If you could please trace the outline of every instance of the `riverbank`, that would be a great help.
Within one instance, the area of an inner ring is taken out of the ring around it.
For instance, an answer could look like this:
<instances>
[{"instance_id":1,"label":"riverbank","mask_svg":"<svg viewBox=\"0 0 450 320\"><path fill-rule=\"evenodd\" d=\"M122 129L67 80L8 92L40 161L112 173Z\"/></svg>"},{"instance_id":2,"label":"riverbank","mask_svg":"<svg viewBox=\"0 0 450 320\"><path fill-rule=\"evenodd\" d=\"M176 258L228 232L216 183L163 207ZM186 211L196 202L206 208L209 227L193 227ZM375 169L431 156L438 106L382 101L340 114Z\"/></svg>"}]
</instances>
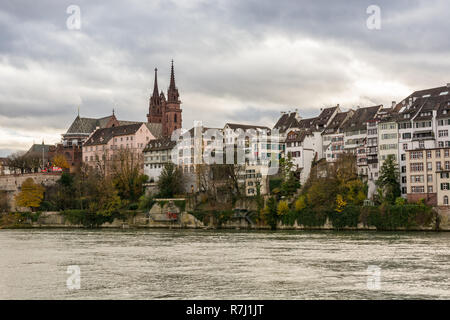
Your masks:
<instances>
[{"instance_id":1,"label":"riverbank","mask_svg":"<svg viewBox=\"0 0 450 320\"><path fill-rule=\"evenodd\" d=\"M201 229L238 229L261 230L270 230L271 228L262 222L258 222L254 223L242 217L231 218L227 221L219 223L213 219L209 219L205 222L199 220L193 215L186 212L181 212L176 220L161 220L155 219L150 213L139 212L118 218L111 219L111 222L107 222L93 226L85 225L81 223L75 223L63 213L59 212L43 212L23 215L19 213L2 214L0 221L0 229L52 228L114 228L118 229L133 228ZM324 224L319 226L307 226L300 224L296 221L291 224L286 224L280 221L277 224L277 230L333 230L356 231L377 231L377 228L366 223L360 222L355 227L342 227L336 228L327 217ZM386 231L450 231L450 214L448 210L437 210L435 219L428 224L423 226L399 227L381 230Z\"/></svg>"}]
</instances>

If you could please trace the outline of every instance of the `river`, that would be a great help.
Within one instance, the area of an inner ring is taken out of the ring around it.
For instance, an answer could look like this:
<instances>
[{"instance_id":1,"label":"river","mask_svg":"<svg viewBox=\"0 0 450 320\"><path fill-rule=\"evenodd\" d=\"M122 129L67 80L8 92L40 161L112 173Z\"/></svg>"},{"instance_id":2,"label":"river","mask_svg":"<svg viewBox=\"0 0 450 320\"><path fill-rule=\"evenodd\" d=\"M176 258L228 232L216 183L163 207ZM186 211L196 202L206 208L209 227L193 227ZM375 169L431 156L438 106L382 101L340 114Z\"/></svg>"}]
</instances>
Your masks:
<instances>
[{"instance_id":1,"label":"river","mask_svg":"<svg viewBox=\"0 0 450 320\"><path fill-rule=\"evenodd\" d=\"M386 232L262 231L138 229L111 230L61 229L25 229L21 230L0 230L0 299L287 299L450 299L450 233L420 232Z\"/></svg>"}]
</instances>

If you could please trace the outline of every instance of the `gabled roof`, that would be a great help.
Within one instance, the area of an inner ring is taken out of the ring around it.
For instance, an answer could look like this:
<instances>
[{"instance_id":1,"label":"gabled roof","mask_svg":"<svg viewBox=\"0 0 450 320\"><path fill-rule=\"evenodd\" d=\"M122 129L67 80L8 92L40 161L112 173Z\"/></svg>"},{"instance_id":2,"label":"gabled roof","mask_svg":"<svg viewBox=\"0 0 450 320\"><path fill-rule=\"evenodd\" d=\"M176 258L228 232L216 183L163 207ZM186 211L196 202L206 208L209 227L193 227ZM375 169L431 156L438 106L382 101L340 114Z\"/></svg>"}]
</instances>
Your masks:
<instances>
[{"instance_id":1,"label":"gabled roof","mask_svg":"<svg viewBox=\"0 0 450 320\"><path fill-rule=\"evenodd\" d=\"M287 134L285 142L303 142L306 136L312 134L311 131L307 130L302 130L300 131L289 131Z\"/></svg>"},{"instance_id":2,"label":"gabled roof","mask_svg":"<svg viewBox=\"0 0 450 320\"><path fill-rule=\"evenodd\" d=\"M336 107L331 107L323 109L317 118L316 117L315 125L321 127L325 126L336 111L337 110L339 109L339 106L334 106Z\"/></svg>"},{"instance_id":3,"label":"gabled roof","mask_svg":"<svg viewBox=\"0 0 450 320\"><path fill-rule=\"evenodd\" d=\"M296 112L292 112L290 113L286 113L281 116L278 120L274 127L274 129L278 129L280 133L284 133L285 132L289 129L294 127L298 127L297 113Z\"/></svg>"},{"instance_id":4,"label":"gabled roof","mask_svg":"<svg viewBox=\"0 0 450 320\"><path fill-rule=\"evenodd\" d=\"M298 121L298 128L301 129L315 129L315 124L317 120L317 117L313 117L315 118L302 119Z\"/></svg>"},{"instance_id":5,"label":"gabled roof","mask_svg":"<svg viewBox=\"0 0 450 320\"><path fill-rule=\"evenodd\" d=\"M106 128L102 128L95 131L89 138L85 143L84 146L95 145L100 145L107 144L111 138L118 136L126 135L130 135L134 134L142 127L143 123L134 124L122 126Z\"/></svg>"},{"instance_id":6,"label":"gabled roof","mask_svg":"<svg viewBox=\"0 0 450 320\"><path fill-rule=\"evenodd\" d=\"M144 152L155 151L168 150L172 149L176 146L177 142L173 141L169 138L159 138L161 139L152 140L148 143L144 150Z\"/></svg>"},{"instance_id":7,"label":"gabled roof","mask_svg":"<svg viewBox=\"0 0 450 320\"><path fill-rule=\"evenodd\" d=\"M48 153L49 149L51 146L52 145L38 144L33 144L29 150L28 149L27 154L36 153L42 154L43 150L45 152L43 153Z\"/></svg>"},{"instance_id":8,"label":"gabled roof","mask_svg":"<svg viewBox=\"0 0 450 320\"><path fill-rule=\"evenodd\" d=\"M152 134L155 138L161 138L162 136L162 124L160 123L145 123L147 127Z\"/></svg>"},{"instance_id":9,"label":"gabled roof","mask_svg":"<svg viewBox=\"0 0 450 320\"><path fill-rule=\"evenodd\" d=\"M346 119L352 116L354 112L353 110L348 110L350 111L337 113L328 126L321 135L332 134L337 133L340 127L348 120Z\"/></svg>"},{"instance_id":10,"label":"gabled roof","mask_svg":"<svg viewBox=\"0 0 450 320\"><path fill-rule=\"evenodd\" d=\"M103 124L105 122L105 118L98 119L88 118L82 118L78 116L77 116L67 131L66 134L84 134L88 135L93 132L96 128L97 127L101 127L100 122L101 119Z\"/></svg>"},{"instance_id":11,"label":"gabled roof","mask_svg":"<svg viewBox=\"0 0 450 320\"><path fill-rule=\"evenodd\" d=\"M354 112L353 116L344 123L342 127L345 131L352 131L363 130L367 128L366 126L366 122L372 119L374 119L382 105L377 105L379 106L375 106L369 107L356 109Z\"/></svg>"},{"instance_id":12,"label":"gabled roof","mask_svg":"<svg viewBox=\"0 0 450 320\"><path fill-rule=\"evenodd\" d=\"M226 122L225 127L227 126L231 128L230 129L234 130L239 129L245 130L252 129L265 129L269 130L271 129L265 126L251 125L243 124L227 123Z\"/></svg>"}]
</instances>

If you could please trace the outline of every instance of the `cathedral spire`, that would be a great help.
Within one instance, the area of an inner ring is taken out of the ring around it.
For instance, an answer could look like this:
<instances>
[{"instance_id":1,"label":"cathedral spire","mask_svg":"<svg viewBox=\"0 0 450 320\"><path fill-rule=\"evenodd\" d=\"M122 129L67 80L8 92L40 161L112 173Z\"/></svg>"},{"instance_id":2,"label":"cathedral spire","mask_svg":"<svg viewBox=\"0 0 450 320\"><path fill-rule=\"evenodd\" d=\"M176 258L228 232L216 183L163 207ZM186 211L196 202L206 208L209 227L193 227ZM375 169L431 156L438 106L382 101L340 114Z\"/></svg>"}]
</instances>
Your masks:
<instances>
[{"instance_id":1,"label":"cathedral spire","mask_svg":"<svg viewBox=\"0 0 450 320\"><path fill-rule=\"evenodd\" d=\"M175 78L174 73L173 58L171 61L171 76L169 89L174 90L176 88L175 85Z\"/></svg>"},{"instance_id":2,"label":"cathedral spire","mask_svg":"<svg viewBox=\"0 0 450 320\"><path fill-rule=\"evenodd\" d=\"M158 96L158 92L159 92L158 88L157 79L157 68L154 69L155 73L154 86L153 96L155 97Z\"/></svg>"},{"instance_id":3,"label":"cathedral spire","mask_svg":"<svg viewBox=\"0 0 450 320\"><path fill-rule=\"evenodd\" d=\"M170 85L168 89L168 95L167 93L168 102L171 103L178 103L179 97L178 91L175 84L174 68L173 63L173 59L171 62L171 70Z\"/></svg>"}]
</instances>

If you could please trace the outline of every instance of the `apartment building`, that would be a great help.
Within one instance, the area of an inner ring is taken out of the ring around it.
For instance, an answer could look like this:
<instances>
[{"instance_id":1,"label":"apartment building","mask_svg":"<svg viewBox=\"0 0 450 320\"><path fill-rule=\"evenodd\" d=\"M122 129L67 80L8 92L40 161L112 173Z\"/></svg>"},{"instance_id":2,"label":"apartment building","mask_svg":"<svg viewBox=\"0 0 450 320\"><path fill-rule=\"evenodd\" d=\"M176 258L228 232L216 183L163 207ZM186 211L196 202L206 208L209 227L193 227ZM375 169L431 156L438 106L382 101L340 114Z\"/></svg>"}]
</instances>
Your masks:
<instances>
[{"instance_id":1,"label":"apartment building","mask_svg":"<svg viewBox=\"0 0 450 320\"><path fill-rule=\"evenodd\" d=\"M357 108L351 118L343 124L344 138L344 151L354 153L356 156L358 170L358 174L367 177L369 173L368 165L367 146L367 138L368 130L367 123L375 118L378 112L382 109L382 104L377 106L362 108Z\"/></svg>"},{"instance_id":2,"label":"apartment building","mask_svg":"<svg viewBox=\"0 0 450 320\"><path fill-rule=\"evenodd\" d=\"M149 183L157 182L165 165L172 160L172 153L177 143L169 138L162 138L158 139L152 140L148 143L143 151L144 155L144 172L149 178Z\"/></svg>"},{"instance_id":3,"label":"apartment building","mask_svg":"<svg viewBox=\"0 0 450 320\"><path fill-rule=\"evenodd\" d=\"M91 167L99 169L106 173L110 172L111 166L119 160L121 155L128 153L131 161L138 163L142 170L144 169L143 164L143 151L149 141L154 140L158 136L155 130L152 134L153 124L149 123L135 123L137 124L125 125L116 127L104 128L95 130L89 137L83 145L83 162Z\"/></svg>"},{"instance_id":4,"label":"apartment building","mask_svg":"<svg viewBox=\"0 0 450 320\"><path fill-rule=\"evenodd\" d=\"M291 157L297 173L301 184L305 183L309 176L313 159L317 153L317 148L316 144L317 140L315 136L311 131L307 130L297 131L291 130L287 135L287 137L285 141L286 155Z\"/></svg>"},{"instance_id":5,"label":"apartment building","mask_svg":"<svg viewBox=\"0 0 450 320\"><path fill-rule=\"evenodd\" d=\"M352 116L353 116L354 110L350 110L346 112L341 112L335 115L331 122L327 127L322 133L322 139L323 143L324 155L325 159L329 162L335 162L344 150L344 132L342 127L345 122Z\"/></svg>"}]
</instances>

